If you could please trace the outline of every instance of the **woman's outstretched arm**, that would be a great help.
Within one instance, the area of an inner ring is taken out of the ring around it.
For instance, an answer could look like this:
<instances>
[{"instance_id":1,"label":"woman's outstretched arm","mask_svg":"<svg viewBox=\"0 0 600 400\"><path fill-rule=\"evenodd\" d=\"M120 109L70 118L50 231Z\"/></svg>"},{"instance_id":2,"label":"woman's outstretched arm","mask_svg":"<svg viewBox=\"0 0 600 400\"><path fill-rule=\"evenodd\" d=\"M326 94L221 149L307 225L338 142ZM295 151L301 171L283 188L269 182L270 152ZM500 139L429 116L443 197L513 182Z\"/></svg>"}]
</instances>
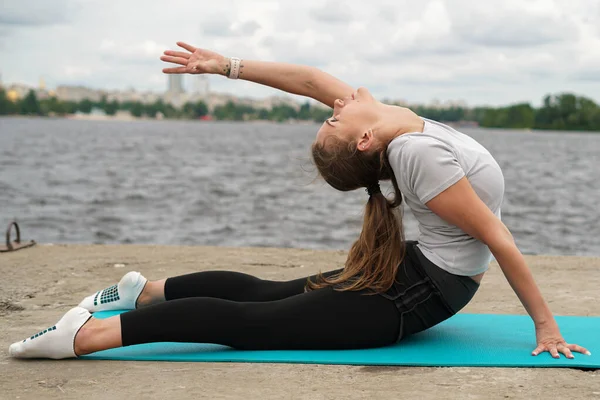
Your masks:
<instances>
[{"instance_id":1,"label":"woman's outstretched arm","mask_svg":"<svg viewBox=\"0 0 600 400\"><path fill-rule=\"evenodd\" d=\"M314 67L283 63L248 60L244 59L241 64L239 78L245 80L265 85L290 93L312 98L332 108L335 100L349 96L355 91L352 87L338 79ZM230 67L230 59L212 51L198 48L182 42L176 43L187 51L177 51L167 50L161 58L162 61L169 62L181 65L180 67L164 68L163 72L169 74L179 74L183 73L198 74L215 74L226 75Z\"/></svg>"}]
</instances>

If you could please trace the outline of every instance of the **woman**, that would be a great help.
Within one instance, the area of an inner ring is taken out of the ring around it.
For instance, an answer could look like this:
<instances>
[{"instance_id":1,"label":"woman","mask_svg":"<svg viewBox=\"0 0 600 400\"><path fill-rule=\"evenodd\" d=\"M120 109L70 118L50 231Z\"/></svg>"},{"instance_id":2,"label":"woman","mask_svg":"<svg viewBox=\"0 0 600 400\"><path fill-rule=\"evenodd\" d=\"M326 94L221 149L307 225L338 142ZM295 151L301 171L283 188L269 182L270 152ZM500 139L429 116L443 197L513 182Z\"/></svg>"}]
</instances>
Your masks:
<instances>
[{"instance_id":1,"label":"woman","mask_svg":"<svg viewBox=\"0 0 600 400\"><path fill-rule=\"evenodd\" d=\"M548 351L557 359L560 353L573 359L573 352L588 353L585 348L565 342L556 323L511 235L499 218L504 189L502 171L487 150L472 139L442 124L419 117L409 109L378 103L365 88L356 90L329 75L311 67L227 58L213 52L178 43L185 51L166 51L160 59L180 66L163 69L165 73L217 74L244 79L315 99L333 108L333 114L321 127L312 148L313 157L321 175L334 188L345 191L366 187L368 196L362 233L350 250L344 269L316 276L285 282L267 281L236 272L203 272L151 282L136 272L130 272L117 284L85 299L54 326L9 347L13 357L67 358L116 347L157 341L218 343L242 349L348 349L390 345L410 334L424 330L452 316L468 303L477 290L493 254L535 324L537 343L533 355ZM419 242L404 242L401 220L395 213L404 198L420 224ZM89 312L113 309L133 310L105 320L93 318ZM396 198L389 200L379 191L380 180L392 180Z\"/></svg>"}]
</instances>

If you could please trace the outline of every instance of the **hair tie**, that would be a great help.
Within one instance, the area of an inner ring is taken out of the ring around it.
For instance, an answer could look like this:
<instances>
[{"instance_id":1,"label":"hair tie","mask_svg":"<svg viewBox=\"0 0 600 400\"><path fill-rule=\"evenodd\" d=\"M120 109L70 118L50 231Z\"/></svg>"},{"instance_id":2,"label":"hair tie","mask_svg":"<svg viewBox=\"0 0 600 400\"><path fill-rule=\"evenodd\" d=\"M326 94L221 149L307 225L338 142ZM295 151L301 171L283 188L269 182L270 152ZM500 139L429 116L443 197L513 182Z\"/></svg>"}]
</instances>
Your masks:
<instances>
[{"instance_id":1,"label":"hair tie","mask_svg":"<svg viewBox=\"0 0 600 400\"><path fill-rule=\"evenodd\" d=\"M372 196L376 194L381 193L379 182L377 182L368 186L367 186L366 190L369 196Z\"/></svg>"}]
</instances>

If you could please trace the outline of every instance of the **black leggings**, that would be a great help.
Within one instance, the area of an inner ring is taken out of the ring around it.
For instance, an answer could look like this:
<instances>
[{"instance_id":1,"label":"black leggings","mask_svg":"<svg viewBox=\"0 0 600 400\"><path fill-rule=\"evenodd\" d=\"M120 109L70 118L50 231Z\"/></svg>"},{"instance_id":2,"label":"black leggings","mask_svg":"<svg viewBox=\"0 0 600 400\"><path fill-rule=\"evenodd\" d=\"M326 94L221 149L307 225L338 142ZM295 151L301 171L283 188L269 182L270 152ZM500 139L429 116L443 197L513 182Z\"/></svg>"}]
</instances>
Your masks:
<instances>
[{"instance_id":1,"label":"black leggings","mask_svg":"<svg viewBox=\"0 0 600 400\"><path fill-rule=\"evenodd\" d=\"M408 242L407 254L398 271L397 282L388 292L378 295L353 291L335 291L331 287L305 292L306 278L283 282L263 280L243 273L212 271L195 273L167 279L165 285L166 302L120 314L123 346L152 342L189 342L222 344L240 349L254 350L277 349L349 349L387 346L394 343L402 337L428 328L450 317L472 297L478 285L469 278L452 275L432 265L422 266L427 260L417 256L416 247ZM447 295L454 296L454 302L444 301ZM444 286L442 292L438 288L440 281ZM327 276L338 271L330 271Z\"/></svg>"},{"instance_id":2,"label":"black leggings","mask_svg":"<svg viewBox=\"0 0 600 400\"><path fill-rule=\"evenodd\" d=\"M385 346L394 342L397 338L400 325L400 320L394 303L380 296L347 291L335 291L331 288L303 292L307 277L285 282L263 280L246 274L231 272L207 271L167 279L165 286L166 302L121 314L123 346L151 342L190 342L222 344L240 349L343 349Z\"/></svg>"}]
</instances>

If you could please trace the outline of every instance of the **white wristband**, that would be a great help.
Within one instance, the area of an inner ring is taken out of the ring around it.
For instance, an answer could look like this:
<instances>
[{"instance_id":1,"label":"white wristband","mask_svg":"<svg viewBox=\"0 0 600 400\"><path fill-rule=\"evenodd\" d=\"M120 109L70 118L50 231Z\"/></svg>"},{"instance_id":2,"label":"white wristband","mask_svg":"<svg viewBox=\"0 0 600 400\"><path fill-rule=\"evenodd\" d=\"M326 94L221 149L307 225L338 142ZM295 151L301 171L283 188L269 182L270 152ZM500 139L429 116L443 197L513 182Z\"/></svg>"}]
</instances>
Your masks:
<instances>
[{"instance_id":1,"label":"white wristband","mask_svg":"<svg viewBox=\"0 0 600 400\"><path fill-rule=\"evenodd\" d=\"M242 60L240 58L232 57L230 59L231 66L229 75L229 79L238 79L239 77L240 68Z\"/></svg>"}]
</instances>

